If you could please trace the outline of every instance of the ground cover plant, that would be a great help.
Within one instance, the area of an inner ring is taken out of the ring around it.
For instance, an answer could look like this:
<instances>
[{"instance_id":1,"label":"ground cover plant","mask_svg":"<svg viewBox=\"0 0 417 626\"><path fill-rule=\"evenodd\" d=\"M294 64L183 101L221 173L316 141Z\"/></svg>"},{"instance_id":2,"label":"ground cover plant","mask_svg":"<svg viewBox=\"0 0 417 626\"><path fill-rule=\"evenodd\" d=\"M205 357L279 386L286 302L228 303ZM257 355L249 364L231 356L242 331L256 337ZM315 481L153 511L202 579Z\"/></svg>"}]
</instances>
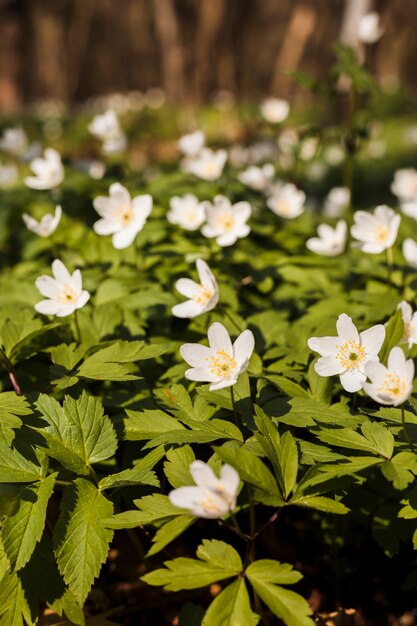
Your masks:
<instances>
[{"instance_id":1,"label":"ground cover plant","mask_svg":"<svg viewBox=\"0 0 417 626\"><path fill-rule=\"evenodd\" d=\"M382 120L377 130L371 124L385 100L350 48L338 47L336 64L327 84L321 86L305 76L293 77L323 97L323 106L304 118L281 101L268 100L260 111L239 111L240 144L220 139L222 114L229 125L232 114L207 111L205 119L214 139L210 148L202 131L187 133L169 155L138 168L134 145L151 141L144 131L160 124L176 142L174 112L130 111L120 121L113 110L97 116L83 112L74 120L56 117L52 129L63 135L37 149L19 126L4 125L1 210L0 338L2 371L0 401L0 624L4 626L45 623L105 625L147 623L214 626L267 624L398 623L388 615L403 614L413 623L416 556L417 398L413 395L417 332L415 315L417 244L413 239L417 209L417 172L411 167L415 126L384 160L381 153L400 124ZM40 115L23 120L33 142L52 128ZM340 91L340 77L349 77L348 88ZM90 162L91 154L101 154L99 162Z\"/></svg>"}]
</instances>

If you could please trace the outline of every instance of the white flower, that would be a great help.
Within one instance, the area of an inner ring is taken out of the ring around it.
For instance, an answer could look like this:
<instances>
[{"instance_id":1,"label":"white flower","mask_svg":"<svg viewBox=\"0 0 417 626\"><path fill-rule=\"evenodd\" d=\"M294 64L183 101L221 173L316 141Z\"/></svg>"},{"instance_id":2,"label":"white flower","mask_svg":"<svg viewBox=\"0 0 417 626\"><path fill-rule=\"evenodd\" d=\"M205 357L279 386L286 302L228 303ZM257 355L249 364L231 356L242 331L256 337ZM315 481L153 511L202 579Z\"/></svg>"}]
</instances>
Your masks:
<instances>
[{"instance_id":1,"label":"white flower","mask_svg":"<svg viewBox=\"0 0 417 626\"><path fill-rule=\"evenodd\" d=\"M373 214L365 211L356 211L354 214L354 224L351 228L351 235L359 241L354 244L366 253L373 254L378 254L391 247L394 243L396 239L401 219L400 215L396 214L394 210L385 205L377 206Z\"/></svg>"},{"instance_id":2,"label":"white flower","mask_svg":"<svg viewBox=\"0 0 417 626\"><path fill-rule=\"evenodd\" d=\"M408 347L411 348L413 344L417 344L417 312L413 312L411 305L405 301L401 301L397 307L397 309L400 309L402 313L402 317L404 324L404 331L400 343L408 343Z\"/></svg>"},{"instance_id":3,"label":"white flower","mask_svg":"<svg viewBox=\"0 0 417 626\"><path fill-rule=\"evenodd\" d=\"M338 337L313 337L308 340L309 348L319 353L321 357L315 364L315 371L321 376L326 377L340 374L340 382L346 391L353 392L360 390L366 379L365 366L369 361L379 361L378 354L385 338L385 327L380 323L359 334L356 327L349 316L344 313L339 316L336 325Z\"/></svg>"},{"instance_id":4,"label":"white flower","mask_svg":"<svg viewBox=\"0 0 417 626\"><path fill-rule=\"evenodd\" d=\"M336 256L340 254L344 251L346 243L347 225L344 220L340 220L334 228L326 224L320 224L317 229L319 237L311 238L307 240L306 247L317 254L328 256Z\"/></svg>"},{"instance_id":5,"label":"white flower","mask_svg":"<svg viewBox=\"0 0 417 626\"><path fill-rule=\"evenodd\" d=\"M2 165L0 162L0 188L8 188L13 186L17 182L18 176L18 168L13 164Z\"/></svg>"},{"instance_id":6,"label":"white flower","mask_svg":"<svg viewBox=\"0 0 417 626\"><path fill-rule=\"evenodd\" d=\"M201 461L197 460L190 464L190 472L196 486L187 486L178 488L171 491L168 495L170 502L174 505L183 509L187 509L194 515L201 518L214 519L222 517L235 508L240 479L239 475L233 467L227 464L223 465L220 470L220 478L217 477L209 465Z\"/></svg>"},{"instance_id":7,"label":"white flower","mask_svg":"<svg viewBox=\"0 0 417 626\"><path fill-rule=\"evenodd\" d=\"M27 136L25 132L22 128L7 128L3 131L3 135L0 141L0 150L16 156L18 156L24 153L28 147L28 140Z\"/></svg>"},{"instance_id":8,"label":"white flower","mask_svg":"<svg viewBox=\"0 0 417 626\"><path fill-rule=\"evenodd\" d=\"M189 193L181 197L175 196L170 199L170 210L167 214L167 218L170 223L178 225L187 230L191 231L198 230L205 220L205 210L203 205L194 194Z\"/></svg>"},{"instance_id":9,"label":"white flower","mask_svg":"<svg viewBox=\"0 0 417 626\"><path fill-rule=\"evenodd\" d=\"M407 201L401 202L400 207L402 212L406 215L416 220L417 220L417 196L414 197L414 198Z\"/></svg>"},{"instance_id":10,"label":"white flower","mask_svg":"<svg viewBox=\"0 0 417 626\"><path fill-rule=\"evenodd\" d=\"M112 240L113 246L117 249L122 249L127 247L132 244L136 236L142 229L145 224L147 219L151 212L153 202L152 197L148 194L137 196L132 199L127 189L119 183L113 183L109 189L109 197L101 196L94 199L93 204L95 209L102 219L98 220L93 227L96 233L100 235L113 235Z\"/></svg>"},{"instance_id":11,"label":"white flower","mask_svg":"<svg viewBox=\"0 0 417 626\"><path fill-rule=\"evenodd\" d=\"M260 108L261 113L265 120L269 122L274 124L279 123L283 121L287 118L289 113L290 107L289 103L285 100L271 97L266 99L261 103Z\"/></svg>"},{"instance_id":12,"label":"white flower","mask_svg":"<svg viewBox=\"0 0 417 626\"><path fill-rule=\"evenodd\" d=\"M80 270L77 270L71 275L61 260L54 260L52 264L52 271L54 278L46 275L39 276L35 283L40 293L48 299L38 302L35 306L35 310L41 314L50 315L55 315L59 317L64 317L72 314L75 310L83 307L89 299L90 295L88 291L82 289L82 279Z\"/></svg>"},{"instance_id":13,"label":"white flower","mask_svg":"<svg viewBox=\"0 0 417 626\"><path fill-rule=\"evenodd\" d=\"M327 148L324 152L324 157L327 163L332 166L335 167L341 164L345 159L346 153L342 146L338 143L334 143L327 147Z\"/></svg>"},{"instance_id":14,"label":"white flower","mask_svg":"<svg viewBox=\"0 0 417 626\"><path fill-rule=\"evenodd\" d=\"M406 238L403 243L403 254L409 266L413 268L413 269L417 269L417 242L410 238Z\"/></svg>"},{"instance_id":15,"label":"white flower","mask_svg":"<svg viewBox=\"0 0 417 626\"><path fill-rule=\"evenodd\" d=\"M205 144L205 135L203 131L197 130L197 131L187 134L181 137L178 141L177 146L180 152L186 156L190 157L197 156L203 148Z\"/></svg>"},{"instance_id":16,"label":"white flower","mask_svg":"<svg viewBox=\"0 0 417 626\"><path fill-rule=\"evenodd\" d=\"M303 213L305 209L304 205L306 197L304 192L300 190L292 183L278 183L272 187L270 196L268 197L267 202L268 207L278 216L288 219L294 219Z\"/></svg>"},{"instance_id":17,"label":"white flower","mask_svg":"<svg viewBox=\"0 0 417 626\"><path fill-rule=\"evenodd\" d=\"M216 306L219 298L218 286L215 277L206 263L202 260L198 258L196 265L200 281L200 284L188 278L182 278L177 281L175 285L178 292L182 295L189 298L186 302L176 305L172 308L173 315L180 318L192 318L211 310Z\"/></svg>"},{"instance_id":18,"label":"white flower","mask_svg":"<svg viewBox=\"0 0 417 626\"><path fill-rule=\"evenodd\" d=\"M92 120L88 128L91 133L103 142L102 148L104 153L108 154L123 151L126 147L126 137L120 125L117 115L114 110L109 109L105 113L96 115Z\"/></svg>"},{"instance_id":19,"label":"white flower","mask_svg":"<svg viewBox=\"0 0 417 626\"><path fill-rule=\"evenodd\" d=\"M323 214L328 217L332 217L336 218L340 216L345 210L348 206L350 202L350 190L345 187L335 187L330 190L325 200L323 210Z\"/></svg>"},{"instance_id":20,"label":"white flower","mask_svg":"<svg viewBox=\"0 0 417 626\"><path fill-rule=\"evenodd\" d=\"M360 18L357 28L357 36L360 42L368 44L372 44L379 40L383 33L384 33L384 29L380 26L379 19L379 14L375 12L370 12Z\"/></svg>"},{"instance_id":21,"label":"white flower","mask_svg":"<svg viewBox=\"0 0 417 626\"><path fill-rule=\"evenodd\" d=\"M218 245L223 247L234 244L238 238L243 238L249 234L250 228L246 223L250 216L252 211L251 206L248 202L243 201L232 205L226 197L221 195L216 195L212 203L208 202L204 203L207 222L202 228L203 235L210 238L215 237Z\"/></svg>"},{"instance_id":22,"label":"white flower","mask_svg":"<svg viewBox=\"0 0 417 626\"><path fill-rule=\"evenodd\" d=\"M262 191L266 189L270 183L274 175L274 166L268 163L260 167L256 166L251 166L239 174L238 178L242 183L251 188L258 191Z\"/></svg>"},{"instance_id":23,"label":"white flower","mask_svg":"<svg viewBox=\"0 0 417 626\"><path fill-rule=\"evenodd\" d=\"M30 167L35 176L26 177L24 181L27 186L33 189L42 190L49 190L59 186L62 182L64 177L64 170L60 155L57 151L51 148L49 148L44 151L44 158L39 157L30 162Z\"/></svg>"},{"instance_id":24,"label":"white flower","mask_svg":"<svg viewBox=\"0 0 417 626\"><path fill-rule=\"evenodd\" d=\"M415 200L417 199L417 170L413 168L404 168L396 171L394 175L394 179L391 185L391 192L404 202Z\"/></svg>"},{"instance_id":25,"label":"white flower","mask_svg":"<svg viewBox=\"0 0 417 626\"><path fill-rule=\"evenodd\" d=\"M364 383L363 388L368 395L377 402L384 405L398 406L406 401L413 391L414 363L412 359L406 360L403 350L398 346L391 349L388 359L388 368L380 363L368 363L365 368L366 374L370 378L371 382Z\"/></svg>"},{"instance_id":26,"label":"white flower","mask_svg":"<svg viewBox=\"0 0 417 626\"><path fill-rule=\"evenodd\" d=\"M212 181L217 179L221 176L225 164L227 160L227 152L224 150L220 150L214 151L208 148L203 148L196 157L191 159L187 164L188 171L200 178L207 181Z\"/></svg>"},{"instance_id":27,"label":"white flower","mask_svg":"<svg viewBox=\"0 0 417 626\"><path fill-rule=\"evenodd\" d=\"M47 214L43 216L39 222L35 219L29 215L25 213L21 216L26 225L29 230L42 237L48 237L54 233L59 223L61 218L62 212L61 206L57 205L55 211L55 215Z\"/></svg>"},{"instance_id":28,"label":"white flower","mask_svg":"<svg viewBox=\"0 0 417 626\"><path fill-rule=\"evenodd\" d=\"M216 322L209 327L208 332L209 347L198 344L184 344L180 349L181 355L187 363L191 365L191 369L186 370L185 375L188 380L207 382L211 383L209 389L213 391L234 385L237 381L239 375L247 369L250 358L254 349L254 336L250 330L243 331L235 341L233 345L226 329L222 324Z\"/></svg>"}]
</instances>

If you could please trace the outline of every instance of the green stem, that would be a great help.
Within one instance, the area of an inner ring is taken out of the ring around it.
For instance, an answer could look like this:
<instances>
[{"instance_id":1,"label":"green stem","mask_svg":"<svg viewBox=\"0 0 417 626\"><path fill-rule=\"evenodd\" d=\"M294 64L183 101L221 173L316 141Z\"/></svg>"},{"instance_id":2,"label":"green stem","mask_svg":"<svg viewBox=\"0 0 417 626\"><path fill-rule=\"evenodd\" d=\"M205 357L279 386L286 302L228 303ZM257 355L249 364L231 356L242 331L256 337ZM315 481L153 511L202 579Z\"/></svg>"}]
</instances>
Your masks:
<instances>
[{"instance_id":1,"label":"green stem","mask_svg":"<svg viewBox=\"0 0 417 626\"><path fill-rule=\"evenodd\" d=\"M233 384L230 388L231 400L234 418L234 421L237 427L239 425L237 411L236 406L234 393L233 386Z\"/></svg>"},{"instance_id":2,"label":"green stem","mask_svg":"<svg viewBox=\"0 0 417 626\"><path fill-rule=\"evenodd\" d=\"M255 561L255 543L254 541L257 535L256 530L256 525L255 510L253 496L253 489L251 485L248 485L249 514L250 518L250 534L251 538L249 546L249 562L252 563ZM262 622L265 626L270 626L270 623L265 612L263 608L259 596L253 588L254 600L256 609L261 618Z\"/></svg>"},{"instance_id":3,"label":"green stem","mask_svg":"<svg viewBox=\"0 0 417 626\"><path fill-rule=\"evenodd\" d=\"M10 380L16 395L22 395L22 392L17 380L16 377L13 365L9 359L4 351L4 349L0 349L0 354L3 360L6 369L7 369Z\"/></svg>"},{"instance_id":4,"label":"green stem","mask_svg":"<svg viewBox=\"0 0 417 626\"><path fill-rule=\"evenodd\" d=\"M408 443L412 452L415 453L415 449L412 441L409 435L406 427L404 406L402 404L401 409L401 420L404 433Z\"/></svg>"},{"instance_id":5,"label":"green stem","mask_svg":"<svg viewBox=\"0 0 417 626\"><path fill-rule=\"evenodd\" d=\"M388 271L388 281L392 286L392 278L393 258L393 252L392 247L388 247L386 250L386 259Z\"/></svg>"},{"instance_id":6,"label":"green stem","mask_svg":"<svg viewBox=\"0 0 417 626\"><path fill-rule=\"evenodd\" d=\"M242 329L240 326L230 314L224 306L219 303L219 309L223 317L225 317L229 320L239 333L243 332L242 331Z\"/></svg>"},{"instance_id":7,"label":"green stem","mask_svg":"<svg viewBox=\"0 0 417 626\"><path fill-rule=\"evenodd\" d=\"M74 312L74 320L76 331L76 335L77 343L80 344L82 343L81 336L80 326L79 325L78 312L76 309Z\"/></svg>"}]
</instances>

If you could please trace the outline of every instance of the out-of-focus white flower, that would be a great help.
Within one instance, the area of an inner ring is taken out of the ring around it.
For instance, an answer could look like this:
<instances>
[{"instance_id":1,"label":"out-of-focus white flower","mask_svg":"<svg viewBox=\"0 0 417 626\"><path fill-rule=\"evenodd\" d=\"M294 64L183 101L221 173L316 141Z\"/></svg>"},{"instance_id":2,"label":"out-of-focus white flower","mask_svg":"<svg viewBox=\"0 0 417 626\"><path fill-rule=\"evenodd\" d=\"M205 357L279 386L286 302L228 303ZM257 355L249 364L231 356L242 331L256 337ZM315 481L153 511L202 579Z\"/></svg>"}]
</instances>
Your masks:
<instances>
[{"instance_id":1,"label":"out-of-focus white flower","mask_svg":"<svg viewBox=\"0 0 417 626\"><path fill-rule=\"evenodd\" d=\"M335 143L327 147L324 152L324 158L330 166L335 167L341 164L345 160L346 154L344 148L339 144Z\"/></svg>"},{"instance_id":2,"label":"out-of-focus white flower","mask_svg":"<svg viewBox=\"0 0 417 626\"><path fill-rule=\"evenodd\" d=\"M417 269L417 242L410 238L406 238L403 243L403 254L409 266L414 269Z\"/></svg>"},{"instance_id":3,"label":"out-of-focus white flower","mask_svg":"<svg viewBox=\"0 0 417 626\"><path fill-rule=\"evenodd\" d=\"M248 148L249 152L249 164L258 164L270 160L275 160L277 153L277 145L272 141L267 139L258 141L253 144Z\"/></svg>"},{"instance_id":4,"label":"out-of-focus white flower","mask_svg":"<svg viewBox=\"0 0 417 626\"><path fill-rule=\"evenodd\" d=\"M49 148L44 151L44 158L36 158L30 163L30 167L35 176L26 177L24 181L27 186L33 189L40 190L49 190L57 187L62 183L64 176L64 170L60 155L57 151L51 148Z\"/></svg>"},{"instance_id":5,"label":"out-of-focus white flower","mask_svg":"<svg viewBox=\"0 0 417 626\"><path fill-rule=\"evenodd\" d=\"M401 219L400 215L386 205L377 206L372 214L365 211L356 211L354 214L354 224L351 228L351 234L358 241L354 245L360 248L363 252L371 254L378 254L391 247L394 243L396 239Z\"/></svg>"},{"instance_id":6,"label":"out-of-focus white flower","mask_svg":"<svg viewBox=\"0 0 417 626\"><path fill-rule=\"evenodd\" d=\"M336 325L338 337L313 337L308 340L309 348L319 353L321 357L315 364L315 371L321 376L326 377L340 374L340 381L345 391L354 392L360 390L366 379L365 366L369 361L379 361L378 355L385 338L385 327L380 323L359 334L356 327L349 316L344 313L339 316Z\"/></svg>"},{"instance_id":7,"label":"out-of-focus white flower","mask_svg":"<svg viewBox=\"0 0 417 626\"><path fill-rule=\"evenodd\" d=\"M280 134L277 140L278 147L282 152L287 153L293 153L298 145L300 140L298 133L293 129L284 129Z\"/></svg>"},{"instance_id":8,"label":"out-of-focus white flower","mask_svg":"<svg viewBox=\"0 0 417 626\"><path fill-rule=\"evenodd\" d=\"M410 200L401 202L400 205L401 210L404 215L406 215L416 220L417 220L417 195L415 198Z\"/></svg>"},{"instance_id":9,"label":"out-of-focus white flower","mask_svg":"<svg viewBox=\"0 0 417 626\"><path fill-rule=\"evenodd\" d=\"M363 43L368 44L372 44L379 40L383 33L384 33L384 29L380 25L380 18L378 13L374 12L370 12L359 19L357 30L357 36L359 40Z\"/></svg>"},{"instance_id":10,"label":"out-of-focus white flower","mask_svg":"<svg viewBox=\"0 0 417 626\"><path fill-rule=\"evenodd\" d=\"M285 100L271 97L266 99L261 103L260 108L261 113L265 120L271 123L275 124L280 123L285 120L288 116L290 108L289 103Z\"/></svg>"},{"instance_id":11,"label":"out-of-focus white flower","mask_svg":"<svg viewBox=\"0 0 417 626\"><path fill-rule=\"evenodd\" d=\"M417 143L417 125L413 123L413 125L407 127L404 131L404 139L406 144L411 145L416 145Z\"/></svg>"},{"instance_id":12,"label":"out-of-focus white flower","mask_svg":"<svg viewBox=\"0 0 417 626\"><path fill-rule=\"evenodd\" d=\"M323 161L319 160L315 160L308 163L305 170L305 174L309 180L314 181L319 181L323 180L326 175L328 171L328 165Z\"/></svg>"},{"instance_id":13,"label":"out-of-focus white flower","mask_svg":"<svg viewBox=\"0 0 417 626\"><path fill-rule=\"evenodd\" d=\"M413 168L404 168L396 171L394 175L394 179L391 185L391 192L404 202L411 201L417 201L417 170Z\"/></svg>"},{"instance_id":14,"label":"out-of-focus white flower","mask_svg":"<svg viewBox=\"0 0 417 626\"><path fill-rule=\"evenodd\" d=\"M180 294L188 298L186 302L176 305L172 309L172 314L177 317L182 318L192 318L209 311L215 307L218 301L219 297L218 285L214 276L207 264L201 259L197 259L196 265L200 281L200 284L188 278L182 278L176 281L175 287Z\"/></svg>"},{"instance_id":15,"label":"out-of-focus white flower","mask_svg":"<svg viewBox=\"0 0 417 626\"><path fill-rule=\"evenodd\" d=\"M388 359L388 368L381 363L367 363L365 367L366 374L370 379L372 383L364 382L363 387L364 391L374 400L380 404L387 405L397 406L405 402L411 394L413 389L413 382L415 367L412 359L406 360L403 350L398 346L391 349Z\"/></svg>"},{"instance_id":16,"label":"out-of-focus white flower","mask_svg":"<svg viewBox=\"0 0 417 626\"><path fill-rule=\"evenodd\" d=\"M300 190L292 183L277 183L270 190L271 194L267 200L267 206L278 216L288 219L294 219L303 213L305 209L304 205L306 197L304 192Z\"/></svg>"},{"instance_id":17,"label":"out-of-focus white flower","mask_svg":"<svg viewBox=\"0 0 417 626\"><path fill-rule=\"evenodd\" d=\"M404 331L400 343L407 343L409 348L411 348L413 344L417 344L417 312L413 312L411 305L405 301L401 301L396 309L400 309L402 313L402 317L404 324Z\"/></svg>"},{"instance_id":18,"label":"out-of-focus white flower","mask_svg":"<svg viewBox=\"0 0 417 626\"><path fill-rule=\"evenodd\" d=\"M307 240L306 247L317 254L328 256L335 256L339 255L344 251L346 243L347 225L344 220L340 220L334 228L326 224L320 224L317 229L319 237L311 238Z\"/></svg>"},{"instance_id":19,"label":"out-of-focus white flower","mask_svg":"<svg viewBox=\"0 0 417 626\"><path fill-rule=\"evenodd\" d=\"M251 166L239 174L238 178L242 183L251 188L258 191L262 191L266 189L272 181L274 174L274 166L271 164L266 164L260 167L256 166Z\"/></svg>"},{"instance_id":20,"label":"out-of-focus white flower","mask_svg":"<svg viewBox=\"0 0 417 626\"><path fill-rule=\"evenodd\" d=\"M29 230L40 236L45 238L48 237L54 233L60 221L62 215L62 211L61 206L57 205L55 211L55 215L47 214L43 216L39 222L31 216L25 213L21 216L26 225Z\"/></svg>"},{"instance_id":21,"label":"out-of-focus white flower","mask_svg":"<svg viewBox=\"0 0 417 626\"><path fill-rule=\"evenodd\" d=\"M381 158L386 152L386 143L381 139L372 139L366 147L366 151L368 155L372 158L377 159Z\"/></svg>"},{"instance_id":22,"label":"out-of-focus white flower","mask_svg":"<svg viewBox=\"0 0 417 626\"><path fill-rule=\"evenodd\" d=\"M220 470L220 478L217 477L209 465L201 461L197 460L191 463L189 470L196 486L185 486L172 490L168 495L170 502L175 506L188 510L194 515L201 518L214 519L222 517L231 511L235 508L240 481L239 475L233 467L227 464L223 465Z\"/></svg>"},{"instance_id":23,"label":"out-of-focus white flower","mask_svg":"<svg viewBox=\"0 0 417 626\"><path fill-rule=\"evenodd\" d=\"M185 378L195 381L211 382L209 390L213 391L234 385L237 381L240 374L247 369L249 361L254 349L254 336L250 330L244 330L232 344L228 331L222 324L216 322L209 327L208 332L209 347L198 344L184 344L180 349L181 356L192 367L185 372Z\"/></svg>"},{"instance_id":24,"label":"out-of-focus white flower","mask_svg":"<svg viewBox=\"0 0 417 626\"><path fill-rule=\"evenodd\" d=\"M82 289L82 279L80 270L77 270L71 275L61 260L53 260L52 267L53 278L44 274L38 278L35 283L41 294L48 299L38 302L35 306L35 310L41 314L50 315L55 315L59 317L64 317L72 314L75 310L83 307L89 299L90 295L88 291Z\"/></svg>"},{"instance_id":25,"label":"out-of-focus white flower","mask_svg":"<svg viewBox=\"0 0 417 626\"><path fill-rule=\"evenodd\" d=\"M127 139L120 125L119 120L115 111L110 109L105 112L106 113L95 115L88 128L91 133L103 142L102 149L107 154L119 152L123 151L126 147Z\"/></svg>"},{"instance_id":26,"label":"out-of-focus white flower","mask_svg":"<svg viewBox=\"0 0 417 626\"><path fill-rule=\"evenodd\" d=\"M170 199L170 210L167 214L167 218L170 223L178 225L187 230L191 231L198 230L205 220L205 210L203 205L194 194L188 193L181 197L175 196Z\"/></svg>"},{"instance_id":27,"label":"out-of-focus white flower","mask_svg":"<svg viewBox=\"0 0 417 626\"><path fill-rule=\"evenodd\" d=\"M203 235L210 238L215 237L218 244L222 247L232 245L240 238L247 236L250 231L250 227L246 223L250 216L252 211L251 206L248 202L243 201L232 205L226 196L218 195L214 198L213 203L207 202L203 203L205 208L205 213L207 222L202 228Z\"/></svg>"},{"instance_id":28,"label":"out-of-focus white flower","mask_svg":"<svg viewBox=\"0 0 417 626\"><path fill-rule=\"evenodd\" d=\"M19 128L7 128L3 131L3 135L0 140L0 150L16 156L20 156L27 150L28 146L28 140L27 136L25 132L22 128L18 127Z\"/></svg>"},{"instance_id":29,"label":"out-of-focus white flower","mask_svg":"<svg viewBox=\"0 0 417 626\"><path fill-rule=\"evenodd\" d=\"M304 139L302 143L300 148L299 155L300 159L304 161L308 161L312 159L316 154L318 146L318 137L309 137Z\"/></svg>"},{"instance_id":30,"label":"out-of-focus white flower","mask_svg":"<svg viewBox=\"0 0 417 626\"><path fill-rule=\"evenodd\" d=\"M109 189L109 197L101 196L94 199L93 204L95 209L102 219L98 220L94 225L95 232L100 235L113 235L112 240L113 246L117 249L122 249L127 247L132 244L136 236L142 229L145 224L147 219L151 212L153 203L152 197L148 194L137 196L132 199L127 189L119 183L113 183Z\"/></svg>"},{"instance_id":31,"label":"out-of-focus white flower","mask_svg":"<svg viewBox=\"0 0 417 626\"><path fill-rule=\"evenodd\" d=\"M230 147L229 152L229 160L230 164L234 167L242 167L248 164L250 157L250 152L249 148L243 146L238 144L235 144Z\"/></svg>"},{"instance_id":32,"label":"out-of-focus white flower","mask_svg":"<svg viewBox=\"0 0 417 626\"><path fill-rule=\"evenodd\" d=\"M88 169L88 173L91 178L95 180L99 180L103 178L104 174L105 174L106 168L105 164L100 161L94 160L90 162Z\"/></svg>"},{"instance_id":33,"label":"out-of-focus white flower","mask_svg":"<svg viewBox=\"0 0 417 626\"><path fill-rule=\"evenodd\" d=\"M13 164L2 165L0 162L0 188L8 188L13 186L17 182L18 176L18 168Z\"/></svg>"},{"instance_id":34,"label":"out-of-focus white flower","mask_svg":"<svg viewBox=\"0 0 417 626\"><path fill-rule=\"evenodd\" d=\"M206 138L204 132L200 130L198 130L191 133L185 135L181 137L178 141L177 146L180 152L184 155L189 157L193 157L198 155L205 145Z\"/></svg>"},{"instance_id":35,"label":"out-of-focus white flower","mask_svg":"<svg viewBox=\"0 0 417 626\"><path fill-rule=\"evenodd\" d=\"M328 217L332 217L336 218L341 216L344 212L348 206L350 202L350 190L345 187L335 187L330 190L325 200L323 210L323 214Z\"/></svg>"},{"instance_id":36,"label":"out-of-focus white flower","mask_svg":"<svg viewBox=\"0 0 417 626\"><path fill-rule=\"evenodd\" d=\"M187 165L188 171L200 178L207 181L212 181L218 179L221 175L227 159L227 152L224 150L220 150L214 151L208 148L203 148L196 157L190 159Z\"/></svg>"}]
</instances>

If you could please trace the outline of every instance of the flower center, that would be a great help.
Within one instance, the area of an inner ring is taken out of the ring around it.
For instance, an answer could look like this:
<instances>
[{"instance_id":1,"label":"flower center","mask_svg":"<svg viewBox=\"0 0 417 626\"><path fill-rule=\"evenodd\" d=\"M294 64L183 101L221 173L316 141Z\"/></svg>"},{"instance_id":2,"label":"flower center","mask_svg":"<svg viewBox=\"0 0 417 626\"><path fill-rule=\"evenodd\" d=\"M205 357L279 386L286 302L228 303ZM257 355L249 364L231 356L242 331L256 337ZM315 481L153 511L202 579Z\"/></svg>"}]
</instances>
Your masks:
<instances>
[{"instance_id":1,"label":"flower center","mask_svg":"<svg viewBox=\"0 0 417 626\"><path fill-rule=\"evenodd\" d=\"M196 221L197 217L196 210L193 208L187 209L184 216L186 222L193 223Z\"/></svg>"},{"instance_id":2,"label":"flower center","mask_svg":"<svg viewBox=\"0 0 417 626\"><path fill-rule=\"evenodd\" d=\"M282 199L277 201L275 206L276 208L277 213L283 215L287 215L291 214L291 207L288 201L284 199Z\"/></svg>"},{"instance_id":3,"label":"flower center","mask_svg":"<svg viewBox=\"0 0 417 626\"><path fill-rule=\"evenodd\" d=\"M219 515L223 515L224 513L223 509L220 508L210 492L207 490L204 500L200 501L199 504L203 510L209 513L213 513Z\"/></svg>"},{"instance_id":4,"label":"flower center","mask_svg":"<svg viewBox=\"0 0 417 626\"><path fill-rule=\"evenodd\" d=\"M224 350L219 350L214 355L209 358L209 364L208 368L210 372L215 374L218 378L230 378L238 366L234 358L227 354Z\"/></svg>"},{"instance_id":5,"label":"flower center","mask_svg":"<svg viewBox=\"0 0 417 626\"><path fill-rule=\"evenodd\" d=\"M233 215L229 213L230 214L222 214L217 217L217 223L220 228L225 231L229 231L233 229L235 225L235 219Z\"/></svg>"},{"instance_id":6,"label":"flower center","mask_svg":"<svg viewBox=\"0 0 417 626\"><path fill-rule=\"evenodd\" d=\"M57 298L58 301L63 304L71 304L75 303L77 299L77 295L74 289L69 285L64 285L61 292L60 293Z\"/></svg>"},{"instance_id":7,"label":"flower center","mask_svg":"<svg viewBox=\"0 0 417 626\"><path fill-rule=\"evenodd\" d=\"M198 291L194 294L193 299L196 302L204 305L208 303L212 297L214 293L213 290L206 286L201 286Z\"/></svg>"},{"instance_id":8,"label":"flower center","mask_svg":"<svg viewBox=\"0 0 417 626\"><path fill-rule=\"evenodd\" d=\"M206 175L210 176L214 176L217 175L219 170L218 165L215 161L207 161L205 165L205 169Z\"/></svg>"},{"instance_id":9,"label":"flower center","mask_svg":"<svg viewBox=\"0 0 417 626\"><path fill-rule=\"evenodd\" d=\"M387 374L382 384L377 388L377 392L386 396L397 399L401 397L406 393L407 389L407 385L404 381L403 382L397 374L388 373Z\"/></svg>"},{"instance_id":10,"label":"flower center","mask_svg":"<svg viewBox=\"0 0 417 626\"><path fill-rule=\"evenodd\" d=\"M339 351L336 357L342 366L347 369L357 368L359 364L365 362L365 350L360 344L355 342L352 340L348 340L344 344L336 346Z\"/></svg>"},{"instance_id":11,"label":"flower center","mask_svg":"<svg viewBox=\"0 0 417 626\"><path fill-rule=\"evenodd\" d=\"M375 238L377 242L381 242L381 243L385 242L388 238L390 233L389 229L385 226L378 226L375 232Z\"/></svg>"},{"instance_id":12,"label":"flower center","mask_svg":"<svg viewBox=\"0 0 417 626\"><path fill-rule=\"evenodd\" d=\"M130 205L123 205L114 210L113 217L123 226L127 226L132 220L134 216L133 210Z\"/></svg>"}]
</instances>

